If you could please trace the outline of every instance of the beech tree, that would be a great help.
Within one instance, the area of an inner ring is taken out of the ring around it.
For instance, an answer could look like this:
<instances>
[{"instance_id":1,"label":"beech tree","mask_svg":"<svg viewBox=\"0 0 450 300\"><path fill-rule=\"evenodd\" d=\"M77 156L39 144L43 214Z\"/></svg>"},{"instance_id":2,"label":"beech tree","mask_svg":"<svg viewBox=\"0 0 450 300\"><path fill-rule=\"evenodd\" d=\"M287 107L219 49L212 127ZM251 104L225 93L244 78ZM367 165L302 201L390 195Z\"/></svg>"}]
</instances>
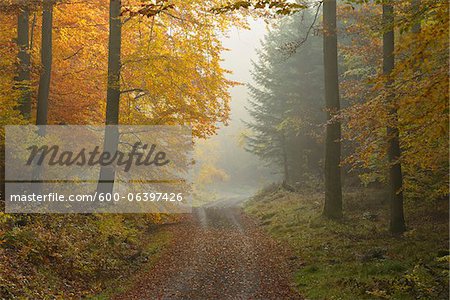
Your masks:
<instances>
[{"instance_id":1,"label":"beech tree","mask_svg":"<svg viewBox=\"0 0 450 300\"><path fill-rule=\"evenodd\" d=\"M403 233L406 229L403 208L403 179L400 159L401 155L398 125L398 110L392 90L393 79L388 79L386 83L386 89L388 93L386 101L390 108L390 123L387 129L388 143L389 178L390 192L390 231L393 233ZM383 23L384 27L383 42L383 71L384 75L389 77L394 68L395 62L394 49L395 49L394 20L394 8L389 2L390 0L383 1Z\"/></svg>"},{"instance_id":2,"label":"beech tree","mask_svg":"<svg viewBox=\"0 0 450 300\"><path fill-rule=\"evenodd\" d=\"M50 85L51 81L53 41L52 39L53 25L53 7L54 3L53 0L44 0L43 2L41 42L41 62L42 68L40 76L38 92L36 123L38 125L47 125L48 119L48 103L50 91Z\"/></svg>"},{"instance_id":3,"label":"beech tree","mask_svg":"<svg viewBox=\"0 0 450 300\"><path fill-rule=\"evenodd\" d=\"M117 151L119 139L119 134L117 125L119 124L120 90L121 50L122 32L121 8L122 10L121 0L111 0L109 11L109 31L108 54L108 73L106 111L106 118L105 123L106 127L104 137L104 143L103 147L105 152L109 152L112 156ZM114 165L101 166L97 191L101 193L112 193L113 189L115 174Z\"/></svg>"},{"instance_id":4,"label":"beech tree","mask_svg":"<svg viewBox=\"0 0 450 300\"><path fill-rule=\"evenodd\" d=\"M29 20L30 12L30 7L26 3L20 7L19 5L17 23L17 39L18 53L17 57L18 63L18 70L16 80L17 87L20 91L18 103L20 104L18 108L24 118L28 120L31 116L31 102L30 79L30 69L31 65L30 54Z\"/></svg>"},{"instance_id":5,"label":"beech tree","mask_svg":"<svg viewBox=\"0 0 450 300\"><path fill-rule=\"evenodd\" d=\"M325 155L325 202L323 214L327 217L333 219L338 219L342 217L342 198L341 175L340 161L341 157L341 126L339 121L334 117L339 113L340 107L338 70L337 36L336 19L336 0L323 0L323 34L324 44L323 48L324 58L324 70L325 98L327 114L326 136Z\"/></svg>"}]
</instances>

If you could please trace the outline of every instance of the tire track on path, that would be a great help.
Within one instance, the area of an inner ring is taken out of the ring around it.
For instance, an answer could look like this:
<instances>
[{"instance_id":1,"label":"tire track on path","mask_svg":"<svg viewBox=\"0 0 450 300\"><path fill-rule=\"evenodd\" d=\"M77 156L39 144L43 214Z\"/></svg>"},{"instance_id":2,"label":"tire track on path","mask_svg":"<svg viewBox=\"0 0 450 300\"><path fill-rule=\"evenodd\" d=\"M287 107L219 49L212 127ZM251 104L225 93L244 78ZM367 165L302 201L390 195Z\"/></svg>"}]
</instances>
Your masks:
<instances>
[{"instance_id":1,"label":"tire track on path","mask_svg":"<svg viewBox=\"0 0 450 300\"><path fill-rule=\"evenodd\" d=\"M244 215L240 208L234 205L227 205L225 201L218 204L194 209L193 214L184 216L183 221L171 228L174 235L174 240L171 246L165 250L156 265L141 275L133 288L119 295L114 299L161 299L168 300L191 299L195 300L212 299L216 300L253 299L301 299L300 295L293 291L290 284L291 274L287 257L289 253L279 244L266 235L260 228Z\"/></svg>"}]
</instances>

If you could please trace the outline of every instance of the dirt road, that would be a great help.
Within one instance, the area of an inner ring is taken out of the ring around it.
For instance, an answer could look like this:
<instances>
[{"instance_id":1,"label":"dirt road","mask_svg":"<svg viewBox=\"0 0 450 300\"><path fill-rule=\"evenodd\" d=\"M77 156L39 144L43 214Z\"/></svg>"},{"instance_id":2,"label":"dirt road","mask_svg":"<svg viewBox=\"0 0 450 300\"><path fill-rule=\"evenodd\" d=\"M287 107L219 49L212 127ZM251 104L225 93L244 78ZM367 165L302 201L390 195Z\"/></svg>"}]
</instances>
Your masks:
<instances>
[{"instance_id":1,"label":"dirt road","mask_svg":"<svg viewBox=\"0 0 450 300\"><path fill-rule=\"evenodd\" d=\"M186 300L221 299L302 299L290 287L290 277L289 264L293 264L288 258L287 250L267 236L249 219L243 214L241 209L231 201L195 209L192 215L185 217L182 222L172 227L174 238L174 242L162 255L154 267L143 274L132 289L116 297L116 299L182 299Z\"/></svg>"}]
</instances>

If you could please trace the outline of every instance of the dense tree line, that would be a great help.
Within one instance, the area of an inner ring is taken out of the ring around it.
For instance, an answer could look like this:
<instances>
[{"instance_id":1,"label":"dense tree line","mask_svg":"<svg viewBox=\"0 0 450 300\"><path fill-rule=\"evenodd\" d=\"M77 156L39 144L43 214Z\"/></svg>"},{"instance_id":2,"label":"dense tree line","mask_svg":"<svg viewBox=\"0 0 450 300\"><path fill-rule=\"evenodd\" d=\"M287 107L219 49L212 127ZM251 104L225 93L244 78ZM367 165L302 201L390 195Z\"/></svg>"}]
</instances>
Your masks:
<instances>
[{"instance_id":1,"label":"dense tree line","mask_svg":"<svg viewBox=\"0 0 450 300\"><path fill-rule=\"evenodd\" d=\"M225 77L228 71L220 66L221 53L224 49L219 36L233 24L240 26L242 21L223 15L210 13L211 8L219 3L213 0L208 7L201 1L175 1L172 5L163 0L143 5L142 1L101 0L85 1L42 0L9 0L0 2L0 126L2 200L4 196L4 125L20 124L41 125L53 124L104 125L128 124L133 125L190 125L195 138L205 138L215 133L219 124L228 121L230 95L228 89L236 84ZM12 215L4 213L4 200L0 201L0 226L1 238L0 257L1 297L39 299L47 297L79 298L105 288L97 280L105 276L117 275L129 266L130 261L140 259L147 226L160 222L164 216L157 213L137 216L77 214L73 215ZM115 151L110 146L117 146L117 135L107 135L112 138L105 141L105 150ZM62 279L57 283L41 280L44 271ZM114 172L104 169L99 178L114 179ZM67 292L67 282L74 284ZM110 190L111 185L101 187ZM8 251L19 248L24 251Z\"/></svg>"},{"instance_id":2,"label":"dense tree line","mask_svg":"<svg viewBox=\"0 0 450 300\"><path fill-rule=\"evenodd\" d=\"M316 5L322 5L322 26L318 26L323 37L323 48L321 52L315 44L318 38L306 35L314 17L303 18L296 14L283 21L265 38L258 63L254 67L255 86L251 87L251 112L253 120L249 125L248 149L283 171L285 181L295 182L293 169L305 175L308 171L295 165L304 152L309 150L311 143L294 144L307 132L295 120L305 120L317 115L298 108L303 106L326 113L326 122L316 117L313 122L318 128L321 124L326 127L325 139L319 140L318 146L324 148L324 154L317 161L322 162L325 194L324 215L331 218L342 218L342 166L358 175L364 184L379 182L386 185L390 192L390 232L401 233L406 230L405 218L403 213L404 195L414 198L438 199L448 194L448 146L444 143L448 135L448 110L446 106L448 96L448 3L444 1L350 1L342 3L331 0L326 0ZM320 65L315 59L323 56L323 70L314 73L299 59L303 54L307 62L314 62L316 67ZM284 61L280 59L285 44L294 45L295 53ZM308 90L307 95L291 93L300 84ZM324 85L322 89L304 80L305 76ZM290 32L291 43L281 36ZM321 72L324 80L317 79ZM317 100L310 103L309 96ZM424 147L429 151L426 155L423 151ZM346 150L341 150L342 141Z\"/></svg>"},{"instance_id":3,"label":"dense tree line","mask_svg":"<svg viewBox=\"0 0 450 300\"><path fill-rule=\"evenodd\" d=\"M293 52L287 43L306 34L308 28L304 25L311 21L313 17L306 13L304 22L296 16L283 20L279 27L274 28L267 34L259 52L258 60L253 63L253 77L255 84L249 87L251 99L248 109L254 121L246 123L251 131L247 136L247 150L254 153L283 174L284 181L289 184L303 181L310 176L317 176L321 173L319 166L323 147L319 137L321 132L320 124L324 123L324 115L322 111L323 95L323 66L321 53L322 47L320 37L311 37L300 51Z\"/></svg>"}]
</instances>

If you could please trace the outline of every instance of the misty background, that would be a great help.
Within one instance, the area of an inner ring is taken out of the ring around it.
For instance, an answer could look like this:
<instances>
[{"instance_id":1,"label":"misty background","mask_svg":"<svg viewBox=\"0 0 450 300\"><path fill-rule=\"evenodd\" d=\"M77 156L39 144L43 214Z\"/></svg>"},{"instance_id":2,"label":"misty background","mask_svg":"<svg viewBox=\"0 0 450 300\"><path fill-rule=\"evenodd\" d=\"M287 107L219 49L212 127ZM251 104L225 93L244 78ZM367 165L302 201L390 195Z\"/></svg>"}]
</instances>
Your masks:
<instances>
[{"instance_id":1,"label":"misty background","mask_svg":"<svg viewBox=\"0 0 450 300\"><path fill-rule=\"evenodd\" d=\"M251 117L247 111L249 95L248 84L254 84L251 74L252 62L257 60L257 51L261 46L261 41L269 29L265 21L249 19L249 29L232 28L227 35L222 38L223 46L229 50L222 53L222 66L233 73L227 75L228 79L241 83L230 89L231 99L230 105L231 109L230 120L227 127L221 124L217 134L205 140L196 140L195 155L196 165L194 173L196 177L195 181L197 190L196 197L201 198L199 202L206 202L229 198L238 198L249 197L262 187L272 182L281 180L280 171L270 167L255 155L245 150L245 142L242 134L247 130L244 121L250 121Z\"/></svg>"}]
</instances>

